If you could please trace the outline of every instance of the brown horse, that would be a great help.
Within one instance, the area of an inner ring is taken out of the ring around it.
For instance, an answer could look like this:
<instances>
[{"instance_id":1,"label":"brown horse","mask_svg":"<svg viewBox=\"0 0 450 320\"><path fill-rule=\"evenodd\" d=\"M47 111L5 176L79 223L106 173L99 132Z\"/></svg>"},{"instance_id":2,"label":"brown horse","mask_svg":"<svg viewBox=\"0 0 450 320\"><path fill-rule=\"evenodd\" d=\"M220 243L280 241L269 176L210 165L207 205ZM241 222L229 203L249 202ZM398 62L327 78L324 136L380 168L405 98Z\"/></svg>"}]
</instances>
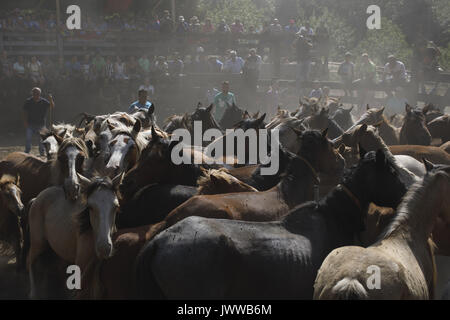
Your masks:
<instances>
[{"instance_id":1,"label":"brown horse","mask_svg":"<svg viewBox=\"0 0 450 320\"><path fill-rule=\"evenodd\" d=\"M450 191L450 166L439 166L427 173L423 181L416 183L408 192L398 210L397 216L381 236L379 240L368 248L356 247L345 247L336 249L330 253L323 263L316 278L314 299L428 299L433 298L435 276L435 267L433 250L428 240L438 215L447 223L450 223L450 199L448 195ZM377 283L369 283L368 278L374 271L374 266L380 276Z\"/></svg>"},{"instance_id":2,"label":"brown horse","mask_svg":"<svg viewBox=\"0 0 450 320\"><path fill-rule=\"evenodd\" d=\"M12 176L4 173L0 178L0 241L3 241L10 245L13 250L16 257L16 265L18 270L23 266L22 251L22 229L20 220L23 215L24 206L21 199L20 181L19 176Z\"/></svg>"},{"instance_id":3,"label":"brown horse","mask_svg":"<svg viewBox=\"0 0 450 320\"><path fill-rule=\"evenodd\" d=\"M303 125L307 128L311 129L322 130L328 128L330 139L333 139L343 134L344 130L337 124L335 120L331 119L329 115L329 110L326 108L321 108L318 112L314 113L310 116L306 117L303 122Z\"/></svg>"},{"instance_id":4,"label":"brown horse","mask_svg":"<svg viewBox=\"0 0 450 320\"><path fill-rule=\"evenodd\" d=\"M408 155L420 161L424 158L429 160L434 163L441 164L445 164L450 165L450 155L446 151L439 147L430 146L410 145L401 145L397 146L393 146L389 147L389 148L394 155Z\"/></svg>"},{"instance_id":5,"label":"brown horse","mask_svg":"<svg viewBox=\"0 0 450 320\"><path fill-rule=\"evenodd\" d=\"M66 138L61 142L56 159L45 162L34 156L20 152L15 152L8 155L0 165L0 170L6 168L7 172L20 175L21 179L22 200L25 204L39 193L39 192L52 185L64 185L65 195L74 201L78 196L79 192L79 183L77 173L82 173L84 160L90 156L85 142L79 138Z\"/></svg>"},{"instance_id":6,"label":"brown horse","mask_svg":"<svg viewBox=\"0 0 450 320\"><path fill-rule=\"evenodd\" d=\"M418 108L412 109L407 103L405 107L406 114L403 125L400 131L400 144L405 145L409 144L412 145L422 145L427 146L431 144L432 137L427 127L426 118L423 110Z\"/></svg>"},{"instance_id":7,"label":"brown horse","mask_svg":"<svg viewBox=\"0 0 450 320\"><path fill-rule=\"evenodd\" d=\"M117 193L118 186L123 178L123 173L112 179L106 178L94 178L90 180L80 175L79 176L82 187L81 197L76 201L65 200L63 188L55 186L46 189L38 195L31 205L29 212L30 246L27 260L30 277L30 297L35 298L46 297L45 289L40 286L40 276L43 271L39 270L37 261L42 254L49 250L53 251L61 259L67 263L74 263L84 270L95 255L101 260L110 257L113 251L111 236L115 230L115 217L119 204Z\"/></svg>"}]
</instances>

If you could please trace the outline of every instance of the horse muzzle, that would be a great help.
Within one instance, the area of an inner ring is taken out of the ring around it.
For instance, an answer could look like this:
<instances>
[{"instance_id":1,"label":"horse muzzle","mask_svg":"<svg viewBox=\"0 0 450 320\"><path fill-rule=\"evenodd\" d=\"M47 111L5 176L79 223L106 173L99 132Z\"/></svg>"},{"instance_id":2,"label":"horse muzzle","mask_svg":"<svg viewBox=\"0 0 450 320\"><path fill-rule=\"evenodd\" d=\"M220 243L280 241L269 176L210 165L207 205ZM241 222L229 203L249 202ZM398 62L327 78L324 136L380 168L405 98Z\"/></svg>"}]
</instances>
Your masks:
<instances>
[{"instance_id":1,"label":"horse muzzle","mask_svg":"<svg viewBox=\"0 0 450 320\"><path fill-rule=\"evenodd\" d=\"M101 244L97 244L96 247L96 253L98 258L101 259L106 259L112 256L113 251L113 247L111 243L103 243Z\"/></svg>"}]
</instances>

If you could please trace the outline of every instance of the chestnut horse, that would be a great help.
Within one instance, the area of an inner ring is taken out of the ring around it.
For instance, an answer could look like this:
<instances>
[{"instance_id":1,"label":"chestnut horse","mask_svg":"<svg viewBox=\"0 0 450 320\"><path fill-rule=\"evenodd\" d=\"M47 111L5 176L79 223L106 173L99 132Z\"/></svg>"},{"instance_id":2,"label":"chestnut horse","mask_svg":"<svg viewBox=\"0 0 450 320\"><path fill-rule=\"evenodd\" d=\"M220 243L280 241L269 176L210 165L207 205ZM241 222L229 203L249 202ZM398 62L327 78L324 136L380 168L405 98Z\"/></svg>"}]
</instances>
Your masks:
<instances>
[{"instance_id":1,"label":"chestnut horse","mask_svg":"<svg viewBox=\"0 0 450 320\"><path fill-rule=\"evenodd\" d=\"M399 207L397 215L376 243L367 248L352 246L336 249L329 254L319 270L315 284L314 299L387 299L391 300L428 299L433 298L435 271L434 254L429 240L438 213L448 225L450 221L450 166L439 166L426 174L424 180L412 186ZM379 279L378 284L372 282L373 287L369 287L368 279L373 273L374 265L378 269Z\"/></svg>"},{"instance_id":2,"label":"chestnut horse","mask_svg":"<svg viewBox=\"0 0 450 320\"><path fill-rule=\"evenodd\" d=\"M158 235L146 244L136 260L136 281L140 298L202 299L311 299L313 294L313 285L316 273L327 254L334 248L354 243L354 236L362 230L365 213L370 202L396 207L407 188L401 182L395 169L384 155L383 150L366 154L357 167L345 174L342 182L320 202L308 202L293 209L280 221L266 222L254 222L219 219L210 219L194 216L184 219Z\"/></svg>"},{"instance_id":3,"label":"chestnut horse","mask_svg":"<svg viewBox=\"0 0 450 320\"><path fill-rule=\"evenodd\" d=\"M76 173L83 173L83 163L89 156L88 148L83 140L79 138L65 138L59 147L56 159L46 162L32 155L21 152L14 152L8 155L0 165L0 171L6 168L7 172L15 175L17 174L21 176L22 201L26 203L47 187L54 185L64 185L65 194L69 199L76 200L79 193L79 181Z\"/></svg>"},{"instance_id":4,"label":"chestnut horse","mask_svg":"<svg viewBox=\"0 0 450 320\"><path fill-rule=\"evenodd\" d=\"M53 251L61 259L67 263L73 263L79 266L81 270L85 269L92 256L96 256L100 259L105 259L111 256L113 251L111 236L115 229L115 217L119 204L117 194L118 186L123 178L123 174L118 175L112 180L108 178L94 178L90 180L78 174L82 187L81 197L76 201L65 200L63 188L58 186L47 188L36 197L31 206L29 212L30 247L27 261L30 278L30 298L39 298L46 297L47 292L40 285L35 286L41 282L38 275L44 271L37 269L37 261L42 254L49 250Z\"/></svg>"}]
</instances>

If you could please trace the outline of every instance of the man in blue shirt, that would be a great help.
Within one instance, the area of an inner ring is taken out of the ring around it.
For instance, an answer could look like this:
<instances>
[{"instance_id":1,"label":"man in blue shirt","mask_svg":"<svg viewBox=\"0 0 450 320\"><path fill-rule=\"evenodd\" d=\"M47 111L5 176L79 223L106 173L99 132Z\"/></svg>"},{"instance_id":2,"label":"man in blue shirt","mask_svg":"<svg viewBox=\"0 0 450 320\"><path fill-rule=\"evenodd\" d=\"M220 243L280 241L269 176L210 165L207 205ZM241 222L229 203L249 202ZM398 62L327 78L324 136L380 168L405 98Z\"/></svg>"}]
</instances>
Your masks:
<instances>
[{"instance_id":1,"label":"man in blue shirt","mask_svg":"<svg viewBox=\"0 0 450 320\"><path fill-rule=\"evenodd\" d=\"M152 104L150 101L147 101L147 91L144 89L140 89L138 92L138 100L132 103L129 108L128 113L131 114L138 111L140 109L144 109L148 110Z\"/></svg>"}]
</instances>

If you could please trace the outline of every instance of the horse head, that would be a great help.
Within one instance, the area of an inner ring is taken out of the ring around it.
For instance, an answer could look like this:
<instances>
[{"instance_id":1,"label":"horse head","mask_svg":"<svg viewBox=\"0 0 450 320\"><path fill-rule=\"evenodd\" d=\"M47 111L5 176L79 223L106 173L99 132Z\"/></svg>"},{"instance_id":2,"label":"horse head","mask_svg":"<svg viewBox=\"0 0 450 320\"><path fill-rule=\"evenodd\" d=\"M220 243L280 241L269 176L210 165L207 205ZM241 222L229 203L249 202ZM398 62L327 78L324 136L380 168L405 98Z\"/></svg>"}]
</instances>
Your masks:
<instances>
[{"instance_id":1,"label":"horse head","mask_svg":"<svg viewBox=\"0 0 450 320\"><path fill-rule=\"evenodd\" d=\"M123 180L124 174L120 173L111 180L109 177L100 178L96 177L90 180L79 174L78 177L80 181L82 192L85 197L86 205L86 209L78 215L80 233L92 230L95 246L95 251L98 258L103 259L109 258L112 254L113 250L112 235L115 231L115 220L119 205L119 200L117 195L119 186Z\"/></svg>"},{"instance_id":2,"label":"horse head","mask_svg":"<svg viewBox=\"0 0 450 320\"><path fill-rule=\"evenodd\" d=\"M406 113L403 125L400 132L401 143L403 144L426 145L430 145L432 138L430 133L427 127L426 117L422 109L417 108L413 109L406 103L405 108Z\"/></svg>"},{"instance_id":3,"label":"horse head","mask_svg":"<svg viewBox=\"0 0 450 320\"><path fill-rule=\"evenodd\" d=\"M84 141L79 138L66 138L61 143L58 150L57 159L64 177L64 188L66 197L72 200L76 200L79 196L80 188L77 173L82 172L84 162L89 156L89 151Z\"/></svg>"},{"instance_id":4,"label":"horse head","mask_svg":"<svg viewBox=\"0 0 450 320\"><path fill-rule=\"evenodd\" d=\"M13 213L18 217L22 217L24 208L24 206L22 202L21 197L22 192L20 188L20 179L19 175L13 176L6 174L0 178L0 198L4 205Z\"/></svg>"}]
</instances>

